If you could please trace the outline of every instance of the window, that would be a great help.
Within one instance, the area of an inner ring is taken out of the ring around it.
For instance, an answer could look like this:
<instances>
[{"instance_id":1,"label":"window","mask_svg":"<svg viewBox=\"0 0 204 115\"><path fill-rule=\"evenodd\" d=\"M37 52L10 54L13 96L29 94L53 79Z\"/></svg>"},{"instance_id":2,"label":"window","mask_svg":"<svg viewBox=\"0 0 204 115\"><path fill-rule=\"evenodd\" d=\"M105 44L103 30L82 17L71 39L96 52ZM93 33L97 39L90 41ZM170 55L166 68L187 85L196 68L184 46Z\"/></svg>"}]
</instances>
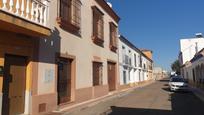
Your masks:
<instances>
[{"instance_id":1,"label":"window","mask_svg":"<svg viewBox=\"0 0 204 115\"><path fill-rule=\"evenodd\" d=\"M103 81L102 82L103 76L103 67L102 63L98 62L93 62L93 86L102 85L102 83Z\"/></svg>"},{"instance_id":2,"label":"window","mask_svg":"<svg viewBox=\"0 0 204 115\"><path fill-rule=\"evenodd\" d=\"M126 75L126 71L123 71L123 80L124 84L127 84Z\"/></svg>"},{"instance_id":3,"label":"window","mask_svg":"<svg viewBox=\"0 0 204 115\"><path fill-rule=\"evenodd\" d=\"M61 27L71 32L79 32L81 19L81 4L80 0L60 0L60 18L59 16L58 21Z\"/></svg>"},{"instance_id":4,"label":"window","mask_svg":"<svg viewBox=\"0 0 204 115\"><path fill-rule=\"evenodd\" d=\"M138 56L139 60L139 67L142 67L142 56L140 55Z\"/></svg>"},{"instance_id":5,"label":"window","mask_svg":"<svg viewBox=\"0 0 204 115\"><path fill-rule=\"evenodd\" d=\"M137 63L136 54L134 54L134 60L135 64L134 62L135 66L136 67L137 67Z\"/></svg>"},{"instance_id":6,"label":"window","mask_svg":"<svg viewBox=\"0 0 204 115\"><path fill-rule=\"evenodd\" d=\"M118 35L117 30L117 26L112 22L110 22L110 47L112 51L116 52L117 48L117 39Z\"/></svg>"},{"instance_id":7,"label":"window","mask_svg":"<svg viewBox=\"0 0 204 115\"><path fill-rule=\"evenodd\" d=\"M123 61L121 62L125 63L125 46L122 46L122 59Z\"/></svg>"},{"instance_id":8,"label":"window","mask_svg":"<svg viewBox=\"0 0 204 115\"><path fill-rule=\"evenodd\" d=\"M129 64L131 67L132 63L132 58L131 60L132 56L131 57L132 54L130 49L129 52L129 57L128 55L129 59Z\"/></svg>"},{"instance_id":9,"label":"window","mask_svg":"<svg viewBox=\"0 0 204 115\"><path fill-rule=\"evenodd\" d=\"M92 7L93 11L93 39L94 43L99 44L97 45L103 46L104 38L104 25L103 16L104 14L95 6Z\"/></svg>"}]
</instances>

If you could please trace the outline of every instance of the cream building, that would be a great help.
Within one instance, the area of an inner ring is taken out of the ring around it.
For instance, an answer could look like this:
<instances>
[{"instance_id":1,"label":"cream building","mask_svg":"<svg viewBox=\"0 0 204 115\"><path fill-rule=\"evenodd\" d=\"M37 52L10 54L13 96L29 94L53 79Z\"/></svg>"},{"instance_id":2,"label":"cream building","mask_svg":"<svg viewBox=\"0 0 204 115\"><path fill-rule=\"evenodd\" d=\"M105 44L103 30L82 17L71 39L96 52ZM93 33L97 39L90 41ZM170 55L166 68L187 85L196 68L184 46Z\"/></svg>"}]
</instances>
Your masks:
<instances>
[{"instance_id":1,"label":"cream building","mask_svg":"<svg viewBox=\"0 0 204 115\"><path fill-rule=\"evenodd\" d=\"M117 51L118 33L118 23L120 19L110 6L106 2L105 0L42 0L40 1L32 0L11 0L0 0L0 18L2 20L0 27L3 28L3 26L8 27L1 31L0 34L4 39L0 38L0 52L1 82L2 101L0 101L3 109L2 113L3 115L14 114L33 114L31 115L45 114L54 111L61 111L68 107L104 96L118 89L119 82L118 73L118 55ZM23 76L23 79L19 80L19 76ZM20 97L19 99L14 99L15 96ZM19 8L19 4L24 7ZM18 88L14 90L15 87L19 87ZM3 70L7 72L2 72Z\"/></svg>"}]
</instances>

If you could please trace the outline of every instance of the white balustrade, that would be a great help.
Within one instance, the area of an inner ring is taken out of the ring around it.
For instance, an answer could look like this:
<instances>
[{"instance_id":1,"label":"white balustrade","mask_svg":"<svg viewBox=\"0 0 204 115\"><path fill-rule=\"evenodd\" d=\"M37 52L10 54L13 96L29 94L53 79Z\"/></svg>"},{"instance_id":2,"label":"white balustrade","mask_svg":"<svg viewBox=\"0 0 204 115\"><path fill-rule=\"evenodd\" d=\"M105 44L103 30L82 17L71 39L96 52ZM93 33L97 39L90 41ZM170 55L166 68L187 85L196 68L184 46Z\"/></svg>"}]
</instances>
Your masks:
<instances>
[{"instance_id":1,"label":"white balustrade","mask_svg":"<svg viewBox=\"0 0 204 115\"><path fill-rule=\"evenodd\" d=\"M7 10L6 3L7 5L7 0L3 0L3 5L2 9Z\"/></svg>"},{"instance_id":2,"label":"white balustrade","mask_svg":"<svg viewBox=\"0 0 204 115\"><path fill-rule=\"evenodd\" d=\"M30 10L30 6L29 3L30 5L30 0L27 0L26 7L26 17L28 20L29 16Z\"/></svg>"},{"instance_id":3,"label":"white balustrade","mask_svg":"<svg viewBox=\"0 0 204 115\"><path fill-rule=\"evenodd\" d=\"M21 17L24 17L24 8L25 4L24 6L24 0L21 0Z\"/></svg>"},{"instance_id":4,"label":"white balustrade","mask_svg":"<svg viewBox=\"0 0 204 115\"><path fill-rule=\"evenodd\" d=\"M0 0L3 4L2 3L2 7L0 7L0 10L2 10L9 13L13 15L15 15L21 18L23 18L34 23L36 23L43 26L48 26L47 22L48 22L49 5L47 4L49 3L48 0Z\"/></svg>"},{"instance_id":5,"label":"white balustrade","mask_svg":"<svg viewBox=\"0 0 204 115\"><path fill-rule=\"evenodd\" d=\"M9 11L12 12L13 10L13 4L14 6L13 0L10 0L9 4L10 8Z\"/></svg>"},{"instance_id":6,"label":"white balustrade","mask_svg":"<svg viewBox=\"0 0 204 115\"><path fill-rule=\"evenodd\" d=\"M16 7L16 13L14 14L19 15L19 11L20 5L19 0L17 0L16 5L15 9Z\"/></svg>"}]
</instances>

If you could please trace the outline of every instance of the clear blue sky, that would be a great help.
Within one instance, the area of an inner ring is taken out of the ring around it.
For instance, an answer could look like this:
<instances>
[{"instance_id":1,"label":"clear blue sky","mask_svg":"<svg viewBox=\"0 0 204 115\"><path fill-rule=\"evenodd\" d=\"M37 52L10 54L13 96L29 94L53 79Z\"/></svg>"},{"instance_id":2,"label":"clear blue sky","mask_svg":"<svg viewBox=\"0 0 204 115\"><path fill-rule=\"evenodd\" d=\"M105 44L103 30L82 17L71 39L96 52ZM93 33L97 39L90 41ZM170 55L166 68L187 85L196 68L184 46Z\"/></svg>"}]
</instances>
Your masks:
<instances>
[{"instance_id":1,"label":"clear blue sky","mask_svg":"<svg viewBox=\"0 0 204 115\"><path fill-rule=\"evenodd\" d=\"M125 36L135 45L140 48L145 48L153 50L154 60L155 64L160 66L166 69L170 70L170 66L173 61L178 58L179 48L179 39L184 38L194 37L194 34L199 32L204 33L204 0L107 0L112 3L114 9L121 18L119 29L121 34Z\"/></svg>"}]
</instances>

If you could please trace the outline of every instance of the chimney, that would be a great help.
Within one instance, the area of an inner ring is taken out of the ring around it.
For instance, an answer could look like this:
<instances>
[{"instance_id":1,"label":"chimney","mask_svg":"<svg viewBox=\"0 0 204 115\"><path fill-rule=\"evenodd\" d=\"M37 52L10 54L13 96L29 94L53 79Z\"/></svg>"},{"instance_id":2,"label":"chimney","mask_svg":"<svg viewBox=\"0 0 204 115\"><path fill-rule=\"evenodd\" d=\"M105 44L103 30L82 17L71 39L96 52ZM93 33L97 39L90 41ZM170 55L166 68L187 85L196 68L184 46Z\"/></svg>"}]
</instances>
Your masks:
<instances>
[{"instance_id":1,"label":"chimney","mask_svg":"<svg viewBox=\"0 0 204 115\"><path fill-rule=\"evenodd\" d=\"M109 2L106 3L108 4L110 8L112 8L112 4Z\"/></svg>"}]
</instances>

